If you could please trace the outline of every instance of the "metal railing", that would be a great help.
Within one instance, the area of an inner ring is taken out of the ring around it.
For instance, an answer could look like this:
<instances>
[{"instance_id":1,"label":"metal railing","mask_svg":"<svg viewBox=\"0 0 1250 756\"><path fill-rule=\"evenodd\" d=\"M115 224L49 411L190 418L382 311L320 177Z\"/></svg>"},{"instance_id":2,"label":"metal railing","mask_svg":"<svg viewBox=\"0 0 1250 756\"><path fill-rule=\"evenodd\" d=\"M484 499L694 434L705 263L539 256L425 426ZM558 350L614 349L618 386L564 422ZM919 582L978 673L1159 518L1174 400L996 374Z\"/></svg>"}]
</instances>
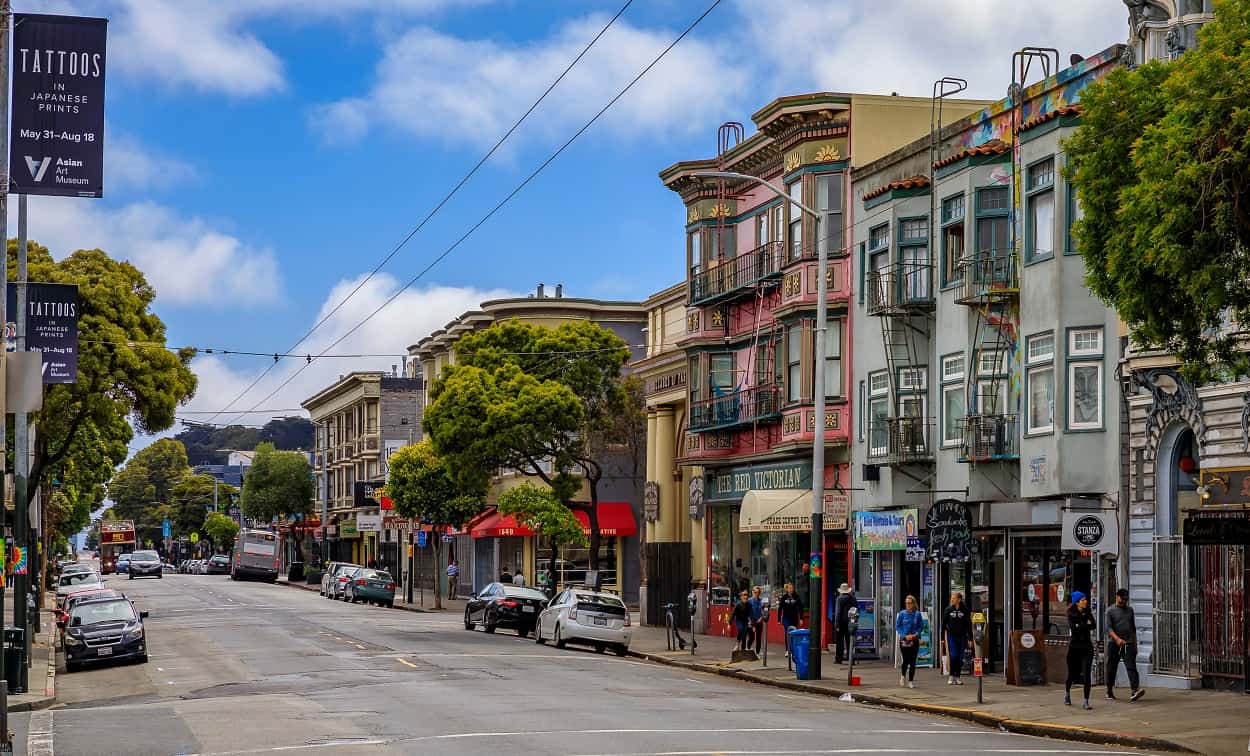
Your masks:
<instances>
[{"instance_id":1,"label":"metal railing","mask_svg":"<svg viewBox=\"0 0 1250 756\"><path fill-rule=\"evenodd\" d=\"M768 242L731 260L727 260L692 277L689 282L689 298L692 305L707 304L732 295L761 281L780 275L783 250L782 242Z\"/></svg>"},{"instance_id":2,"label":"metal railing","mask_svg":"<svg viewBox=\"0 0 1250 756\"><path fill-rule=\"evenodd\" d=\"M983 250L959 261L957 268L959 277L955 292L955 302L962 304L981 304L1018 298L1020 288L1019 271L1014 252L1010 250Z\"/></svg>"},{"instance_id":3,"label":"metal railing","mask_svg":"<svg viewBox=\"0 0 1250 756\"><path fill-rule=\"evenodd\" d=\"M880 270L868 271L866 278L866 287L868 291L868 314L875 316L928 310L934 308L934 266L926 263L902 261Z\"/></svg>"},{"instance_id":4,"label":"metal railing","mask_svg":"<svg viewBox=\"0 0 1250 756\"><path fill-rule=\"evenodd\" d=\"M693 432L716 430L759 421L781 419L781 388L774 385L763 385L740 390L720 396L691 403L689 429Z\"/></svg>"},{"instance_id":5,"label":"metal railing","mask_svg":"<svg viewBox=\"0 0 1250 756\"><path fill-rule=\"evenodd\" d=\"M1019 439L1018 416L1014 414L998 414L996 415L969 415L962 419L962 440L959 452L959 462L982 462L1014 460L1019 458Z\"/></svg>"},{"instance_id":6,"label":"metal railing","mask_svg":"<svg viewBox=\"0 0 1250 756\"><path fill-rule=\"evenodd\" d=\"M934 458L932 441L935 424L931 418L911 416L889 418L881 418L869 422L869 435L868 456L888 465L920 463L930 461Z\"/></svg>"}]
</instances>

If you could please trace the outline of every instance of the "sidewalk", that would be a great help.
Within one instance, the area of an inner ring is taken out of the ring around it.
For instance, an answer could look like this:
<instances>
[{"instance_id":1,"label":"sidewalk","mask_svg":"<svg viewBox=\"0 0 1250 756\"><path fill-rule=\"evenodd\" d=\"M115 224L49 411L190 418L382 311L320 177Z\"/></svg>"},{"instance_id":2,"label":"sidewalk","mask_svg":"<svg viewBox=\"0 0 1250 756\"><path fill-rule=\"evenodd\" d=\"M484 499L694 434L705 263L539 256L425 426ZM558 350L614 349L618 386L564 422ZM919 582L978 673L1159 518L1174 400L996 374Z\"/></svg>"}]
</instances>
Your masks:
<instances>
[{"instance_id":1,"label":"sidewalk","mask_svg":"<svg viewBox=\"0 0 1250 756\"><path fill-rule=\"evenodd\" d=\"M861 687L847 685L847 665L836 665L830 652L822 657L824 680L798 681L793 671L787 670L783 647L770 646L767 669L761 662L728 663L735 644L733 639L699 635L697 654L666 650L665 628L637 627L631 643L631 653L650 660L804 692L834 696L849 692L855 702L957 718L1012 732L1108 745L1117 745L1154 750L1205 753L1245 753L1250 742L1250 695L1200 690L1187 691L1150 688L1143 699L1129 703L1127 689L1117 689L1118 700L1106 701L1102 690L1096 688L1091 695L1092 712L1081 710L1079 693L1074 691L1075 707L1063 706L1063 685L1051 684L1041 687L1006 686L1001 675L984 677L984 704L976 704L976 678L966 677L964 686L948 686L939 669L919 669L916 675L916 689L899 688L897 671L888 664L873 661L855 665L855 674L861 678Z\"/></svg>"},{"instance_id":2,"label":"sidewalk","mask_svg":"<svg viewBox=\"0 0 1250 756\"><path fill-rule=\"evenodd\" d=\"M396 592L394 608L415 612L436 612L458 615L464 613L466 600L462 598L454 599L442 598L442 610L434 610L434 599L432 591L426 590L424 596L424 605L420 600L421 596L420 591L414 592L414 603L408 603L400 591ZM278 578L278 583L301 589L319 593L319 584L308 585L301 581L289 582L285 575Z\"/></svg>"},{"instance_id":3,"label":"sidewalk","mask_svg":"<svg viewBox=\"0 0 1250 756\"><path fill-rule=\"evenodd\" d=\"M9 694L8 699L8 713L39 710L51 707L56 702L55 685L56 681L55 624L55 616L51 610L44 609L40 618L40 632L35 635L32 643L31 662L28 675L29 692L21 694ZM12 592L6 590L4 612L5 624L12 623ZM50 605L55 599L47 596Z\"/></svg>"}]
</instances>

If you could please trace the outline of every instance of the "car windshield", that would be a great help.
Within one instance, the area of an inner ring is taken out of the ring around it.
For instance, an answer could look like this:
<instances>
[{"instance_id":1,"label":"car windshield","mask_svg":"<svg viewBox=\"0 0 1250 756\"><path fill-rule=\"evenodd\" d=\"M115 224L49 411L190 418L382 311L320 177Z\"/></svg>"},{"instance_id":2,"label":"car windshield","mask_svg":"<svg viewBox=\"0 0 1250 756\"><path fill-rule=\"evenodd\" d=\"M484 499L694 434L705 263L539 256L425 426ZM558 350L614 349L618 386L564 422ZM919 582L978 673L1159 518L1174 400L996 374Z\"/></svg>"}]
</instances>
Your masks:
<instances>
[{"instance_id":1,"label":"car windshield","mask_svg":"<svg viewBox=\"0 0 1250 756\"><path fill-rule=\"evenodd\" d=\"M618 607L623 607L622 603L618 598L611 596L589 593L578 593L577 598L579 602L586 603L600 604L605 606Z\"/></svg>"},{"instance_id":2,"label":"car windshield","mask_svg":"<svg viewBox=\"0 0 1250 756\"><path fill-rule=\"evenodd\" d=\"M361 571L359 577L369 579L380 580L389 582L393 579L390 574L386 572L373 569L366 569Z\"/></svg>"},{"instance_id":3,"label":"car windshield","mask_svg":"<svg viewBox=\"0 0 1250 756\"><path fill-rule=\"evenodd\" d=\"M228 562L228 558L223 555L217 555L212 557L210 561L217 563L223 563Z\"/></svg>"},{"instance_id":4,"label":"car windshield","mask_svg":"<svg viewBox=\"0 0 1250 756\"><path fill-rule=\"evenodd\" d=\"M76 595L67 600L67 608L71 607L86 601L98 600L104 598L120 598L121 594L108 588L96 591L86 591Z\"/></svg>"},{"instance_id":5,"label":"car windshield","mask_svg":"<svg viewBox=\"0 0 1250 756\"><path fill-rule=\"evenodd\" d=\"M528 598L533 599L546 600L546 594L539 590L535 589L516 586L503 585L503 591L505 596L516 598Z\"/></svg>"},{"instance_id":6,"label":"car windshield","mask_svg":"<svg viewBox=\"0 0 1250 756\"><path fill-rule=\"evenodd\" d=\"M359 565L347 564L342 564L337 568L336 573L338 575L342 575L347 574L353 572L361 567Z\"/></svg>"},{"instance_id":7,"label":"car windshield","mask_svg":"<svg viewBox=\"0 0 1250 756\"><path fill-rule=\"evenodd\" d=\"M111 600L81 603L72 610L70 624L86 626L105 622L126 621L131 622L137 619L129 601L124 600Z\"/></svg>"},{"instance_id":8,"label":"car windshield","mask_svg":"<svg viewBox=\"0 0 1250 756\"><path fill-rule=\"evenodd\" d=\"M61 576L59 586L69 586L87 582L98 582L98 576L93 572L80 572L72 574Z\"/></svg>"},{"instance_id":9,"label":"car windshield","mask_svg":"<svg viewBox=\"0 0 1250 756\"><path fill-rule=\"evenodd\" d=\"M140 551L130 554L130 560L135 561L158 561L159 557L157 553L153 551Z\"/></svg>"},{"instance_id":10,"label":"car windshield","mask_svg":"<svg viewBox=\"0 0 1250 756\"><path fill-rule=\"evenodd\" d=\"M88 566L83 564L74 563L64 566L63 573L68 574L75 573L90 572L93 570Z\"/></svg>"}]
</instances>

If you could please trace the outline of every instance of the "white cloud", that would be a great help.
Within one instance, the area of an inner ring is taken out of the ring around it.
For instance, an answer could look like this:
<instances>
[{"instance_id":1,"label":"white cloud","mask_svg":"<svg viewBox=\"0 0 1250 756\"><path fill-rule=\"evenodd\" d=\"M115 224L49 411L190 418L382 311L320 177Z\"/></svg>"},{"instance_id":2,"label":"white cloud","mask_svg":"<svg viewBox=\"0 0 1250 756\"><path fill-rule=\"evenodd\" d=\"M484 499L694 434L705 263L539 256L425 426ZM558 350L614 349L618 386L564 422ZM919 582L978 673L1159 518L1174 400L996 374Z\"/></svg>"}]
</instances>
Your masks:
<instances>
[{"instance_id":1,"label":"white cloud","mask_svg":"<svg viewBox=\"0 0 1250 756\"><path fill-rule=\"evenodd\" d=\"M1060 69L1067 67L1070 53L1090 55L1126 38L1126 11L1121 3L1084 0L1055 0L1045 3L1003 2L999 0L884 0L832 3L827 0L790 0L780 4L766 0L738 0L737 9L744 22L743 49L756 53L743 58L761 63L759 77L775 87L803 88L930 97L934 81L946 75L967 78L971 88L962 96L989 99L1004 98L1010 79L1011 53L1027 45L1060 48Z\"/></svg>"},{"instance_id":2,"label":"white cloud","mask_svg":"<svg viewBox=\"0 0 1250 756\"><path fill-rule=\"evenodd\" d=\"M460 8L469 3L459 0L339 0L335 2L308 2L304 0L214 0L210 2L192 2L185 0L117 0L121 12L111 29L110 57L123 73L136 78L157 80L171 87L183 87L241 97L259 96L283 90L287 86L283 60L248 28L257 20L279 18L295 23L312 23L330 19L339 20L351 14L372 14L408 16L426 14L448 7Z\"/></svg>"},{"instance_id":3,"label":"white cloud","mask_svg":"<svg viewBox=\"0 0 1250 756\"><path fill-rule=\"evenodd\" d=\"M309 122L328 139L339 141L363 135L365 125L383 125L420 136L477 145L494 142L602 28L607 17L589 16L566 23L547 38L524 44L458 38L424 27L412 28L387 44L370 90L362 96L343 99L313 110ZM675 131L683 135L716 122L741 95L747 80L744 70L728 61L728 51L689 36L652 69L607 115L601 126L643 140L661 139ZM563 135L597 111L676 37L673 30L638 28L621 19L602 37L534 114L537 127L528 131Z\"/></svg>"},{"instance_id":4,"label":"white cloud","mask_svg":"<svg viewBox=\"0 0 1250 756\"><path fill-rule=\"evenodd\" d=\"M135 189L164 189L194 179L198 173L192 165L149 148L129 137L110 133L105 140L105 181L108 188Z\"/></svg>"},{"instance_id":5,"label":"white cloud","mask_svg":"<svg viewBox=\"0 0 1250 756\"><path fill-rule=\"evenodd\" d=\"M272 250L252 247L237 237L219 230L202 218L181 216L176 210L151 202L137 202L115 210L78 198L53 198L35 197L30 199L29 238L43 244L59 259L80 248L101 248L114 257L129 260L139 268L156 290L158 302L166 306L212 305L265 306L282 297L282 285ZM10 229L17 228L11 212Z\"/></svg>"},{"instance_id":6,"label":"white cloud","mask_svg":"<svg viewBox=\"0 0 1250 756\"><path fill-rule=\"evenodd\" d=\"M314 359L309 365L303 358L286 359L229 411L214 419L214 423L235 422L262 424L270 418L268 414L237 415L239 411L253 409L282 409L299 407L301 402L337 380L340 375L353 371L386 370L399 365L407 347L487 300L518 295L504 290L482 290L464 287L432 286L404 291L397 299L336 345L330 346L356 324L360 323L399 288L396 279L386 273L375 275L296 351L313 355L328 349L330 354L371 354L392 356ZM257 358L205 356L196 359L192 366L201 383L187 410L221 410L266 368L266 360ZM337 283L328 294L308 327L322 319L361 282L363 276ZM298 371L298 375L271 397L266 396ZM190 415L206 422L210 415Z\"/></svg>"}]
</instances>

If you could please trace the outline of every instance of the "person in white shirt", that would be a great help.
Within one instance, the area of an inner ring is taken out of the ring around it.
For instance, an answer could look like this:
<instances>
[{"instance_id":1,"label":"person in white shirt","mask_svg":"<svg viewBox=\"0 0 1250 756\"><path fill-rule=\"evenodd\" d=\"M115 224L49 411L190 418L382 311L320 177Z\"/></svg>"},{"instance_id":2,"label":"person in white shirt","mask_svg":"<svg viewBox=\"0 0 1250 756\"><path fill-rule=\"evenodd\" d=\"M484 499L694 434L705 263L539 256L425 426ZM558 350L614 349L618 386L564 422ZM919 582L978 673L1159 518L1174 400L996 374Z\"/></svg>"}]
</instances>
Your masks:
<instances>
[{"instance_id":1,"label":"person in white shirt","mask_svg":"<svg viewBox=\"0 0 1250 756\"><path fill-rule=\"evenodd\" d=\"M512 581L513 585L520 586L526 586L526 581L524 576L519 569L513 576Z\"/></svg>"}]
</instances>

